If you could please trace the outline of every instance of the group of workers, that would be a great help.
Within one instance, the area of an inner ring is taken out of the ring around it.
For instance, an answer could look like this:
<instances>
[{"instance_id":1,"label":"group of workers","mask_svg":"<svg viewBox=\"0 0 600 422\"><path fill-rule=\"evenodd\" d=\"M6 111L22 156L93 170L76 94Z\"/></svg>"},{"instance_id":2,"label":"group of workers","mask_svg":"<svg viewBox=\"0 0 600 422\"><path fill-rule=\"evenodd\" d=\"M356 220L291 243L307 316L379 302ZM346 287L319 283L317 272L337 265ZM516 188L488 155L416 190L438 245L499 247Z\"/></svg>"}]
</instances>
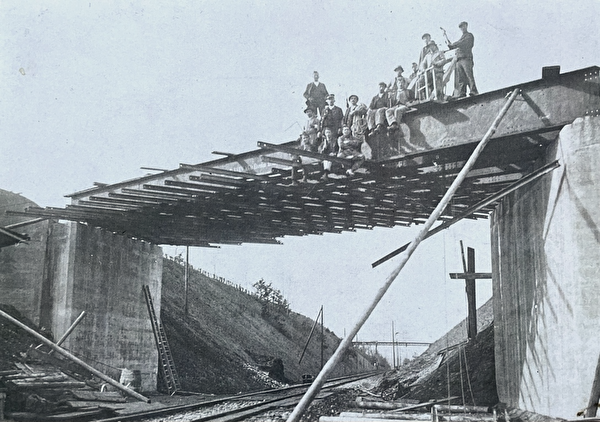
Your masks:
<instances>
[{"instance_id":1,"label":"group of workers","mask_svg":"<svg viewBox=\"0 0 600 422\"><path fill-rule=\"evenodd\" d=\"M359 102L358 95L349 95L346 111L335 105L335 96L329 93L323 83L319 81L319 74L316 70L313 74L314 81L308 84L304 93L307 121L300 138L300 149L352 160L352 166L345 171L348 176L353 176L355 171L360 168L366 159L370 159L370 149L366 141L366 135L382 133L385 129L390 134L399 130L399 123L412 102L427 100L447 101L466 97L468 88L470 96L478 94L473 74L473 57L472 52L474 37L468 30L468 22L462 22L458 25L462 32L461 38L454 43L449 40L446 31L442 29L448 50L457 50L454 59L446 59L444 53L431 38L430 34L426 33L421 37L425 44L420 53L419 62L412 63L412 72L409 77L403 77L404 69L400 65L395 68L396 76L389 84L383 82L379 83L379 93L373 97L369 106ZM453 96L445 96L443 91L444 81L444 66L454 60L455 79ZM333 162L324 160L322 180L328 180ZM304 171L303 181L307 176Z\"/></svg>"}]
</instances>

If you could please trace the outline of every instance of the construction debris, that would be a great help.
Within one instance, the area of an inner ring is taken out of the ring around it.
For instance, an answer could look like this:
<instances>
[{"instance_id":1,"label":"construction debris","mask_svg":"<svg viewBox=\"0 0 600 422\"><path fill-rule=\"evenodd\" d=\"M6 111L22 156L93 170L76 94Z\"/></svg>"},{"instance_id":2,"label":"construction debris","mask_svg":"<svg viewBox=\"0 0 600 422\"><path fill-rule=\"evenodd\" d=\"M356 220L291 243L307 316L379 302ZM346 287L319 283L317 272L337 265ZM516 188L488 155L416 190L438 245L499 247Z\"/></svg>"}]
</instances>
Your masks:
<instances>
[{"instance_id":1,"label":"construction debris","mask_svg":"<svg viewBox=\"0 0 600 422\"><path fill-rule=\"evenodd\" d=\"M81 366L62 357L60 353L50 354L40 348L35 347L36 338L32 337L29 329L39 334L39 329L10 306L2 305L2 312L19 321L21 326L11 322L6 318L0 318L0 361L0 421L5 417L17 421L60 421L89 420L94 418L114 416L127 400L120 392L102 392L98 391L104 382ZM52 343L49 339L43 337L45 341ZM26 326L28 330L22 329L22 325Z\"/></svg>"}]
</instances>

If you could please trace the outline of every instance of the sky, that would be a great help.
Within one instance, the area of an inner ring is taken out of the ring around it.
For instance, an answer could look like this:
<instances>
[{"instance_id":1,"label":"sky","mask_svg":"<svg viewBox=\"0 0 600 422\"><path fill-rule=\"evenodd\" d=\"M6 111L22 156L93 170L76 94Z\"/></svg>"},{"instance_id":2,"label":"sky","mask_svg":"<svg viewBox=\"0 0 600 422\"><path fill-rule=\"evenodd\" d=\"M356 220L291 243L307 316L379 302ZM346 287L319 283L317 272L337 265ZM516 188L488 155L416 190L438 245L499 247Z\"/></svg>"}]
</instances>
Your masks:
<instances>
[{"instance_id":1,"label":"sky","mask_svg":"<svg viewBox=\"0 0 600 422\"><path fill-rule=\"evenodd\" d=\"M347 95L354 94L367 104L381 81L391 81L398 63L408 70L422 47L421 35L426 31L443 47L442 26L453 41L460 37L459 22L466 21L475 37L474 70L479 92L485 92L540 78L542 66L560 65L563 72L598 64L593 53L599 51L600 0L524 2L515 0L395 1L306 0L300 1L187 1L153 2L69 0L45 1L0 0L0 188L19 193L43 206L65 207L69 200L63 196L92 186L94 182L114 183L148 174L141 167L176 169L180 163L200 163L217 158L211 151L239 153L255 149L258 141L282 143L296 138L304 121L302 94L315 69L343 109ZM260 245L226 246L219 249L191 248L191 264L248 287L262 277L284 293L294 310L314 318L323 304L326 325L339 335L348 332L394 267L393 260L373 270L370 263L414 238L417 228L379 229L341 234L282 239L284 246ZM433 341L467 315L463 282L449 280L447 273L462 271L459 240L477 250L477 271L491 271L489 222L468 220L424 242L361 331L358 340L390 340L392 320L400 341ZM478 281L479 305L491 296L491 281ZM164 251L172 256L184 252L184 248L168 247Z\"/></svg>"}]
</instances>

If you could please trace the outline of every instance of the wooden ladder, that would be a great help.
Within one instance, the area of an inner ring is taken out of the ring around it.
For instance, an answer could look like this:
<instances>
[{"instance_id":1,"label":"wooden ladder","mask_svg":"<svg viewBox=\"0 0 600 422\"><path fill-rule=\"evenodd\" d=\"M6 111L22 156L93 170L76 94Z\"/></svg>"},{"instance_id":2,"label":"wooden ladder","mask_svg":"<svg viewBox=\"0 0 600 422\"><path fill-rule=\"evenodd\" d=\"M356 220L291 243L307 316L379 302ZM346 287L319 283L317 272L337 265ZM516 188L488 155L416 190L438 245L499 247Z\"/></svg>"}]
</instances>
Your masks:
<instances>
[{"instance_id":1,"label":"wooden ladder","mask_svg":"<svg viewBox=\"0 0 600 422\"><path fill-rule=\"evenodd\" d=\"M181 389L178 376L172 356L164 328L160 320L156 314L151 295L150 290L148 285L144 285L143 289L152 325L152 327L159 355L159 366L168 389L169 394L172 395L177 391Z\"/></svg>"}]
</instances>

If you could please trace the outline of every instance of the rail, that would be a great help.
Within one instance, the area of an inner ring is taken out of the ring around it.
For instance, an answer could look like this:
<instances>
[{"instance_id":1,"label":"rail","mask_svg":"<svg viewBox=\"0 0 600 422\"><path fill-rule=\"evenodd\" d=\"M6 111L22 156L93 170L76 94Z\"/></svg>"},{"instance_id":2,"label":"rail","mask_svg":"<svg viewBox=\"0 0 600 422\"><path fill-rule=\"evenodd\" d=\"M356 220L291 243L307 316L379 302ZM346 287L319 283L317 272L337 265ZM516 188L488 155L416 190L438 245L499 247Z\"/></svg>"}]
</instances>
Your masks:
<instances>
[{"instance_id":1,"label":"rail","mask_svg":"<svg viewBox=\"0 0 600 422\"><path fill-rule=\"evenodd\" d=\"M263 390L255 392L240 394L202 402L134 413L135 414L123 415L95 421L99 422L125 422L142 420L152 420L152 418L162 418L168 415L176 415L189 412L198 411L198 417L188 416L186 420L195 422L206 421L236 421L265 412L273 408L282 406L289 407L295 406L308 388L308 384L299 384L284 388ZM322 390L333 389L356 381L374 376L381 372L375 371L337 378L328 381ZM202 415L204 409L217 405L233 401L239 402L240 398L249 401L262 400L258 403L254 403L232 410L227 410L209 415ZM285 393L285 396L264 400L264 395L271 395Z\"/></svg>"}]
</instances>

